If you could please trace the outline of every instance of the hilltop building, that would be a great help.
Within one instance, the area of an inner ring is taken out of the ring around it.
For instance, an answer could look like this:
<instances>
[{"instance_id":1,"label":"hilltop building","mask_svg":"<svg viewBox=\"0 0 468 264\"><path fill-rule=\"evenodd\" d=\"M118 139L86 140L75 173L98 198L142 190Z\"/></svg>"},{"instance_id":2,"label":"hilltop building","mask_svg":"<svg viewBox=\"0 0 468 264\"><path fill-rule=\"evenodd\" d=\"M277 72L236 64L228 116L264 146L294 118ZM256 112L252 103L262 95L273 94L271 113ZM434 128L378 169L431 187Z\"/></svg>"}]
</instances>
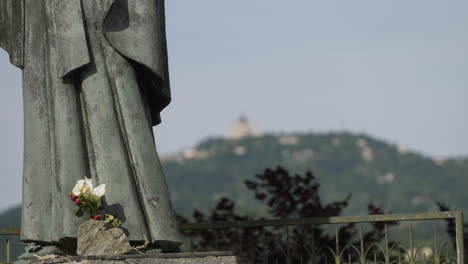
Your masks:
<instances>
[{"instance_id":1,"label":"hilltop building","mask_svg":"<svg viewBox=\"0 0 468 264\"><path fill-rule=\"evenodd\" d=\"M234 124L228 132L227 135L227 139L233 140L240 139L246 137L255 137L260 135L259 131L253 126L247 118L246 116L241 116L238 121Z\"/></svg>"}]
</instances>

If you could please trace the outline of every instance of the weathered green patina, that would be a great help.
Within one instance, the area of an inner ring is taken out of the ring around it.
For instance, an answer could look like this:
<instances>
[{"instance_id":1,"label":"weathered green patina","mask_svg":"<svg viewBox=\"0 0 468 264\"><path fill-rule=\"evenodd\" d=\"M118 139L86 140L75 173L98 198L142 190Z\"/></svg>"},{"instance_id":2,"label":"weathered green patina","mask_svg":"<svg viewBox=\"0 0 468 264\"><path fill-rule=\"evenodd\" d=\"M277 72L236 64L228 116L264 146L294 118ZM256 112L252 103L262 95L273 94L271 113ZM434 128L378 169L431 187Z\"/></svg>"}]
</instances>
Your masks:
<instances>
[{"instance_id":1,"label":"weathered green patina","mask_svg":"<svg viewBox=\"0 0 468 264\"><path fill-rule=\"evenodd\" d=\"M107 212L114 214L122 220L122 226L132 241L144 241L145 237L161 247L177 247L181 240L163 173L154 144L152 126L160 124L160 111L170 103L170 96L165 29L164 0L0 0L0 46L9 52L12 64L23 69L24 117L24 171L22 225L22 240L29 242L61 242L76 236L77 227L83 220L73 215L73 203L66 198L77 181L85 176L92 177L97 184L107 183L108 191L103 202Z\"/></svg>"}]
</instances>

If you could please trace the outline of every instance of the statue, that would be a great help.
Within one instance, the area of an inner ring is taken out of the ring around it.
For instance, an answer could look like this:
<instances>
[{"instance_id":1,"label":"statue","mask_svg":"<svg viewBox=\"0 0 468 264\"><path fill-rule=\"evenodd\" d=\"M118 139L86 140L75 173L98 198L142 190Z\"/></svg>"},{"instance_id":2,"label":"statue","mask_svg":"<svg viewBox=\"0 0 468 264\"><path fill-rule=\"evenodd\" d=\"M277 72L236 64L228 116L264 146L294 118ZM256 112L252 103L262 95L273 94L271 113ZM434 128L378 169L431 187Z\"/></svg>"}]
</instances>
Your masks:
<instances>
[{"instance_id":1,"label":"statue","mask_svg":"<svg viewBox=\"0 0 468 264\"><path fill-rule=\"evenodd\" d=\"M27 242L62 244L75 237L79 224L85 221L73 215L73 204L66 197L77 181L85 176L91 177L97 184L106 183L108 191L103 202L107 211L122 219L122 227L132 242L141 242L146 238L156 246L165 250L174 250L180 245L181 239L163 173L155 147L152 127L160 123L160 111L170 103L170 94L165 31L164 0L0 0L0 46L9 52L12 64L23 70L24 119L24 173L23 178L22 241Z\"/></svg>"}]
</instances>

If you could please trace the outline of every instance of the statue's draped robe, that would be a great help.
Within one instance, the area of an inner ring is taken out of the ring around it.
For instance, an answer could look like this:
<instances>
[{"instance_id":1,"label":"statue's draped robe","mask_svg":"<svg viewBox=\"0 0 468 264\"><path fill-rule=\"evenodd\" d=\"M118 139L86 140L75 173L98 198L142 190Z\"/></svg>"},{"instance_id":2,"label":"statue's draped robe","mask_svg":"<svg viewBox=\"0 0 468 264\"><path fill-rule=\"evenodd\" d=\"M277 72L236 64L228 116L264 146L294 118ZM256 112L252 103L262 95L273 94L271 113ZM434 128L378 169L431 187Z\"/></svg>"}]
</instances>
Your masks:
<instances>
[{"instance_id":1,"label":"statue's draped robe","mask_svg":"<svg viewBox=\"0 0 468 264\"><path fill-rule=\"evenodd\" d=\"M15 53L16 65L23 68L24 114L25 120L23 205L22 218L22 241L60 242L67 238L76 237L77 226L85 220L73 215L74 205L67 195L77 181L85 176L92 177L96 184L107 184L107 192L103 202L107 212L117 215L123 222L122 226L128 233L130 240L142 241L146 238L163 247L175 246L181 241L161 166L154 145L152 127L160 122L159 113L170 101L164 19L164 0L0 0L4 1L24 1L24 8L9 9L11 18L24 12L24 26L11 28L24 28L24 43L23 54L10 47L10 54Z\"/></svg>"}]
</instances>

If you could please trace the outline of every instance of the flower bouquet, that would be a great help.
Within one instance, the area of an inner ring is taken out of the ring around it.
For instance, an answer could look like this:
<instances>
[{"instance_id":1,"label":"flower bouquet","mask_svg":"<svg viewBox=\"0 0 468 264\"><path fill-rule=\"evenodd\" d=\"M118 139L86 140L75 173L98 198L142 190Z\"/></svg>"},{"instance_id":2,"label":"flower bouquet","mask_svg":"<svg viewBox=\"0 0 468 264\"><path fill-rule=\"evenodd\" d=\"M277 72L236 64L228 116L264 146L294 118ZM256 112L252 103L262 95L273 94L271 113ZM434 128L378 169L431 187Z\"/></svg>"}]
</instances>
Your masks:
<instances>
[{"instance_id":1,"label":"flower bouquet","mask_svg":"<svg viewBox=\"0 0 468 264\"><path fill-rule=\"evenodd\" d=\"M98 186L94 188L92 181L93 180L86 177L83 179L78 181L70 194L69 194L71 199L77 206L74 211L75 215L80 216L87 212L89 215L88 219L109 221L114 227L118 227L121 225L121 221L113 215L109 214L103 214L100 202L106 191L106 185L104 184Z\"/></svg>"}]
</instances>

